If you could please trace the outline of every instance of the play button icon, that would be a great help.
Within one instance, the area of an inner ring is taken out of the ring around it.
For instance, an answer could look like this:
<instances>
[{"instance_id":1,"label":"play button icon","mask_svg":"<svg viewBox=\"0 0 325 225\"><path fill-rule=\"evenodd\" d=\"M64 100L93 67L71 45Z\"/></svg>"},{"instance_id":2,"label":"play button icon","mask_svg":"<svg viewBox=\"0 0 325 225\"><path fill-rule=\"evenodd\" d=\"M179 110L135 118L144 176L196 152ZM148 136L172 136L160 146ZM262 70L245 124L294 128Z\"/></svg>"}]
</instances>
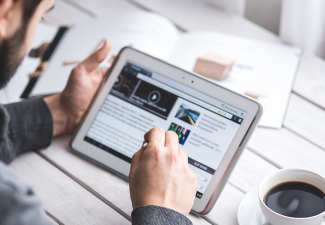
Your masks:
<instances>
[{"instance_id":1,"label":"play button icon","mask_svg":"<svg viewBox=\"0 0 325 225\"><path fill-rule=\"evenodd\" d=\"M156 103L160 101L161 97L161 95L159 91L153 91L149 94L148 98L149 102Z\"/></svg>"}]
</instances>

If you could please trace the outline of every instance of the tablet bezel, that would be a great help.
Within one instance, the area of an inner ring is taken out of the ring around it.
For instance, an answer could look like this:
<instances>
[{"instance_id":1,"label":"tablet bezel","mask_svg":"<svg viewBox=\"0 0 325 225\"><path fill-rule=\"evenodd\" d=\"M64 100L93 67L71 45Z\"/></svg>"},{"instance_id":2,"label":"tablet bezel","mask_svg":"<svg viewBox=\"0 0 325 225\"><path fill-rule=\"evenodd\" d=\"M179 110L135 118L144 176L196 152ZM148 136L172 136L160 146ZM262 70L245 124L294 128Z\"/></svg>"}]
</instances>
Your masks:
<instances>
[{"instance_id":1,"label":"tablet bezel","mask_svg":"<svg viewBox=\"0 0 325 225\"><path fill-rule=\"evenodd\" d=\"M84 138L89 128L123 68L128 60L142 66L150 71L158 73L210 96L242 110L246 112L247 114L228 149L208 186L201 199L196 198L192 210L200 214L205 214L210 211L221 192L230 174L255 127L262 114L262 107L259 103L252 99L239 94L227 89L212 82L199 75L183 70L132 48L126 47L120 51L107 75L107 78L98 92L91 105L81 124L75 133L71 143L71 148L77 153L92 159L96 161L125 179L127 179L131 164L85 141Z\"/></svg>"}]
</instances>

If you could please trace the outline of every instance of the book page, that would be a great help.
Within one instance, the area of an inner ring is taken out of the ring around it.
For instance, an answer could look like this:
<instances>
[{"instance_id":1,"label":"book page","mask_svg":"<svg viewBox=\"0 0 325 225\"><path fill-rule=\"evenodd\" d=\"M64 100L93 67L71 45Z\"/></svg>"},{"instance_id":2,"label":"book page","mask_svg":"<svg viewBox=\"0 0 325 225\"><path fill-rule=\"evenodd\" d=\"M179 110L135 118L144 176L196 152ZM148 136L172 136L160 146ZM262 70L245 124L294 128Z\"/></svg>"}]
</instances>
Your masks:
<instances>
[{"instance_id":1,"label":"book page","mask_svg":"<svg viewBox=\"0 0 325 225\"><path fill-rule=\"evenodd\" d=\"M99 67L108 67L113 59L124 46L129 46L161 59L166 60L170 54L178 36L178 31L174 25L167 19L157 14L145 12L133 12L82 22L72 26L59 45L51 59L48 66L39 79L31 95L33 96L51 94L60 92L64 89L71 71L76 65L90 55L95 49L99 47L101 42L106 39L111 42L112 46L111 50L108 56Z\"/></svg>"},{"instance_id":2,"label":"book page","mask_svg":"<svg viewBox=\"0 0 325 225\"><path fill-rule=\"evenodd\" d=\"M182 68L189 71L193 71L197 58L206 53L212 53L216 55L234 59L235 63L232 68L228 77L221 81L210 79L211 81L243 94L246 92L254 92L259 93L258 101L263 105L264 113L259 125L274 128L280 128L284 119L285 114L295 77L299 64L301 56L301 49L280 44L273 44L234 36L213 32L192 32L180 36L169 61Z\"/></svg>"}]
</instances>

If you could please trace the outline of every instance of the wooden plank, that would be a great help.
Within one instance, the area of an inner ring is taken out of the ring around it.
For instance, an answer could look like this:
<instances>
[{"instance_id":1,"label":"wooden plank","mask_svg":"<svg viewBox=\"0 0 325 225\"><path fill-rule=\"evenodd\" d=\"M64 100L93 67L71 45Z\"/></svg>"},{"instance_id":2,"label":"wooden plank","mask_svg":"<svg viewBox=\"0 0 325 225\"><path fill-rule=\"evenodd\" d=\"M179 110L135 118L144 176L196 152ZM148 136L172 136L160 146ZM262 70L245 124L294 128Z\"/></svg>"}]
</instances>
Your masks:
<instances>
[{"instance_id":1,"label":"wooden plank","mask_svg":"<svg viewBox=\"0 0 325 225\"><path fill-rule=\"evenodd\" d=\"M196 224L209 225L211 224L206 220L200 217L201 216L192 215L194 214L189 214L187 217L191 220L194 225Z\"/></svg>"},{"instance_id":2,"label":"wooden plank","mask_svg":"<svg viewBox=\"0 0 325 225\"><path fill-rule=\"evenodd\" d=\"M44 205L44 208L52 215L64 224L130 224L130 222L79 185L70 178L35 153L31 152L16 159L10 166L13 171L23 180L29 183L33 186Z\"/></svg>"},{"instance_id":3,"label":"wooden plank","mask_svg":"<svg viewBox=\"0 0 325 225\"><path fill-rule=\"evenodd\" d=\"M305 168L313 170L321 175L325 176L325 165L324 161L325 157L325 151L319 148L308 141L302 138L297 135L286 129L277 130L262 128L258 128L249 144L248 148L253 151L260 155L281 168L290 167L294 167Z\"/></svg>"},{"instance_id":4,"label":"wooden plank","mask_svg":"<svg viewBox=\"0 0 325 225\"><path fill-rule=\"evenodd\" d=\"M51 214L49 212L45 211L46 216L53 221L53 223L60 225L62 225L62 222L60 221Z\"/></svg>"},{"instance_id":5,"label":"wooden plank","mask_svg":"<svg viewBox=\"0 0 325 225\"><path fill-rule=\"evenodd\" d=\"M242 155L237 164L229 180L229 184L227 184L212 211L206 216L209 221L212 221L218 224L238 224L237 219L237 211L239 204L241 200L244 196L244 194L259 184L262 179L270 173L276 171L278 168L274 166L248 150L245 150Z\"/></svg>"},{"instance_id":6,"label":"wooden plank","mask_svg":"<svg viewBox=\"0 0 325 225\"><path fill-rule=\"evenodd\" d=\"M214 207L208 215L206 215L206 218L220 225L236 225L238 224L237 219L237 212L239 204L244 195L245 194L239 191L231 185L227 184Z\"/></svg>"},{"instance_id":7,"label":"wooden plank","mask_svg":"<svg viewBox=\"0 0 325 225\"><path fill-rule=\"evenodd\" d=\"M252 189L260 183L264 177L273 172L279 169L255 154L248 150L244 150L244 151L235 168L230 178L229 179L229 183L243 192L246 193Z\"/></svg>"},{"instance_id":8,"label":"wooden plank","mask_svg":"<svg viewBox=\"0 0 325 225\"><path fill-rule=\"evenodd\" d=\"M99 193L113 203L119 208L130 215L132 211L131 201L130 200L128 182L92 164L72 153L69 146L70 136L64 136L58 137L54 139L51 146L45 150L40 151L45 155L66 170L76 177Z\"/></svg>"},{"instance_id":9,"label":"wooden plank","mask_svg":"<svg viewBox=\"0 0 325 225\"><path fill-rule=\"evenodd\" d=\"M51 159L95 190L125 212L129 214L133 211L132 210L128 189L128 183L116 176L103 170L102 169L71 153L68 149L69 136L62 136L54 140L52 146L46 150L41 152ZM243 194L256 186L266 175L278 169L249 151L245 151L234 171L230 179L230 183L239 188L242 192L232 186L227 185L215 207L219 211L222 209L229 210L229 213L210 213L207 217L207 219L222 224L235 224L230 221L237 221L236 216L237 216L236 212L240 199L245 195ZM196 218L191 215L190 218L195 224L202 224L201 218ZM221 217L216 220L217 215L222 215ZM234 199L229 202L228 199ZM215 212L214 208L211 212Z\"/></svg>"},{"instance_id":10,"label":"wooden plank","mask_svg":"<svg viewBox=\"0 0 325 225\"><path fill-rule=\"evenodd\" d=\"M131 216L132 208L129 192L128 182L92 164L70 152L69 144L70 136L63 136L54 139L52 145L48 149L41 151L41 152L60 166L79 179L91 188L123 211ZM194 224L209 224L208 222L201 218L191 215L187 216L191 219Z\"/></svg>"},{"instance_id":11,"label":"wooden plank","mask_svg":"<svg viewBox=\"0 0 325 225\"><path fill-rule=\"evenodd\" d=\"M314 144L324 149L325 149L325 110L316 106L304 99L294 94L292 94L287 113L284 123L284 126L293 132L304 138L308 140Z\"/></svg>"},{"instance_id":12,"label":"wooden plank","mask_svg":"<svg viewBox=\"0 0 325 225\"><path fill-rule=\"evenodd\" d=\"M325 109L325 61L322 59L312 55L304 54L302 58L301 64L298 73L296 81L294 87L294 92L306 99L321 107Z\"/></svg>"},{"instance_id":13,"label":"wooden plank","mask_svg":"<svg viewBox=\"0 0 325 225\"><path fill-rule=\"evenodd\" d=\"M246 19L238 15L231 14L224 12L216 7L215 5L207 3L206 1L190 0L154 0L156 1L148 0L129 0L135 2L141 5L147 9L161 14L172 20L175 24L187 31L201 30L222 32L226 33L254 39L279 43L281 42L278 36Z\"/></svg>"}]
</instances>

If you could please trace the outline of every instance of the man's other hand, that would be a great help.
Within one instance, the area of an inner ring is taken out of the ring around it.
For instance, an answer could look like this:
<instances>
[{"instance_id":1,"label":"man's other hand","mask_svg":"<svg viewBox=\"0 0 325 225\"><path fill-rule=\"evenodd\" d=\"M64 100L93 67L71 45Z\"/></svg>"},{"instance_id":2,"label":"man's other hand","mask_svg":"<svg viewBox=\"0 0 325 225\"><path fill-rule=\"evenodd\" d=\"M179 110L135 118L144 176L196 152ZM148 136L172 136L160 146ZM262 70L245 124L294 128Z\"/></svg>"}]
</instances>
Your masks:
<instances>
[{"instance_id":1,"label":"man's other hand","mask_svg":"<svg viewBox=\"0 0 325 225\"><path fill-rule=\"evenodd\" d=\"M149 205L154 205L169 208L179 212L186 216L188 215L193 205L197 188L197 179L193 170L188 167L188 158L186 152L182 149L178 147L179 142L177 134L171 131L166 132L160 128L153 128L152 130L145 134L145 142L148 143L146 148L142 148L132 157L131 168L129 176L130 193L133 207L134 209L140 206Z\"/></svg>"},{"instance_id":2,"label":"man's other hand","mask_svg":"<svg viewBox=\"0 0 325 225\"><path fill-rule=\"evenodd\" d=\"M48 105L53 117L53 137L60 134L74 131L77 125L87 109L102 80L108 69L106 68L97 70L97 68L102 61L106 58L110 50L110 42L104 42L106 43L75 68L72 71L65 89L59 94L48 97L44 99L47 104Z\"/></svg>"}]
</instances>

